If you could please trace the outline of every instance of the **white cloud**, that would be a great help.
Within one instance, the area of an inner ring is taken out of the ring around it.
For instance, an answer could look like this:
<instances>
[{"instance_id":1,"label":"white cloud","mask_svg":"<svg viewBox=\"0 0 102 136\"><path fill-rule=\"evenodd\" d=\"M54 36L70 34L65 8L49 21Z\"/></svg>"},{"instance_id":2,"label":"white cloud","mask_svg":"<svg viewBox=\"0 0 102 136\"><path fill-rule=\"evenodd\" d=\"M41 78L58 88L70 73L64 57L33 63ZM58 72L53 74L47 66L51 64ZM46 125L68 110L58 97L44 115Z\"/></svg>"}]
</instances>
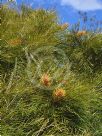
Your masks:
<instances>
[{"instance_id":1,"label":"white cloud","mask_svg":"<svg viewBox=\"0 0 102 136\"><path fill-rule=\"evenodd\" d=\"M61 0L61 4L64 5L69 5L73 7L74 9L82 11L89 11L102 9L102 4L101 0Z\"/></svg>"}]
</instances>

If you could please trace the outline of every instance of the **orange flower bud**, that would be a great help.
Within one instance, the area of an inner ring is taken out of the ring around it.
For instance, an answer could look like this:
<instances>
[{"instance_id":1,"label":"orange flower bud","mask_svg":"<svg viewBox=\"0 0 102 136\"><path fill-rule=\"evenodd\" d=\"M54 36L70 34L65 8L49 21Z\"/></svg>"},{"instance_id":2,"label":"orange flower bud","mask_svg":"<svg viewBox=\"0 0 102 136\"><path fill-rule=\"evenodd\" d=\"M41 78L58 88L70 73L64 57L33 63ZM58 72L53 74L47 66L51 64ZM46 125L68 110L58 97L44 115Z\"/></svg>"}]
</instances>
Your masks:
<instances>
[{"instance_id":1,"label":"orange flower bud","mask_svg":"<svg viewBox=\"0 0 102 136\"><path fill-rule=\"evenodd\" d=\"M56 101L60 100L66 96L66 94L65 90L64 90L61 88L57 89L53 92L53 97L55 101Z\"/></svg>"},{"instance_id":2,"label":"orange flower bud","mask_svg":"<svg viewBox=\"0 0 102 136\"><path fill-rule=\"evenodd\" d=\"M43 74L41 78L41 83L46 86L50 86L51 82L50 83L51 80L48 74Z\"/></svg>"},{"instance_id":3,"label":"orange flower bud","mask_svg":"<svg viewBox=\"0 0 102 136\"><path fill-rule=\"evenodd\" d=\"M85 31L78 31L77 34L77 36L82 36L86 35L87 32Z\"/></svg>"},{"instance_id":4,"label":"orange flower bud","mask_svg":"<svg viewBox=\"0 0 102 136\"><path fill-rule=\"evenodd\" d=\"M16 39L12 39L7 42L12 46L16 46L21 44L22 43L21 39L15 38Z\"/></svg>"},{"instance_id":5,"label":"orange flower bud","mask_svg":"<svg viewBox=\"0 0 102 136\"><path fill-rule=\"evenodd\" d=\"M68 28L69 24L67 23L61 25L61 29L64 30Z\"/></svg>"}]
</instances>

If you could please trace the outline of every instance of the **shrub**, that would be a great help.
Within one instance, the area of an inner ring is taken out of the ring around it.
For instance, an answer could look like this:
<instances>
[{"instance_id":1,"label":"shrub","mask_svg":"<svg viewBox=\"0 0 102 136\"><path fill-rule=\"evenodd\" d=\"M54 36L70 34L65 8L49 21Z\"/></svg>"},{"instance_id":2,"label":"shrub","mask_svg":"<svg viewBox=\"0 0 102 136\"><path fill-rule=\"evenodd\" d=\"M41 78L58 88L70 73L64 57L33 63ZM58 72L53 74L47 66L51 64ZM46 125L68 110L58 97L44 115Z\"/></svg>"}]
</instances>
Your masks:
<instances>
[{"instance_id":1,"label":"shrub","mask_svg":"<svg viewBox=\"0 0 102 136\"><path fill-rule=\"evenodd\" d=\"M93 33L87 30L82 30L76 29L69 32L67 23L63 24L59 24L55 12L42 9L35 10L28 8L23 5L20 8L19 12L11 7L7 7L3 4L1 12L2 21L0 30L1 38L0 42L1 46L1 76L1 120L2 130L1 134L5 136L26 136L24 135L31 136L31 135L38 136L83 136L101 136L101 92L102 88L101 84L102 72L101 74L102 60L102 35L99 33Z\"/></svg>"}]
</instances>

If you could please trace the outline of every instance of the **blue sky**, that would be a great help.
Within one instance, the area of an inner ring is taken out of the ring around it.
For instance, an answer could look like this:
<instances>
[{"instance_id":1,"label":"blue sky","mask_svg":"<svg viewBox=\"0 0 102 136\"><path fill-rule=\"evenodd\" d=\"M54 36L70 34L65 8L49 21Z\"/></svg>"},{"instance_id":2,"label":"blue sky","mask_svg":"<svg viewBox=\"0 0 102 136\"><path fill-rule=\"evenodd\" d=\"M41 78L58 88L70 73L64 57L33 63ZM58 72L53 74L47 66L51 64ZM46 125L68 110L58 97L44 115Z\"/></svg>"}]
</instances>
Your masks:
<instances>
[{"instance_id":1,"label":"blue sky","mask_svg":"<svg viewBox=\"0 0 102 136\"><path fill-rule=\"evenodd\" d=\"M63 23L64 22L68 22L72 24L73 23L77 22L79 17L78 15L78 11L87 12L89 16L96 16L98 20L102 20L102 0L16 0L16 1L18 5L23 2L24 3L32 7L33 8L38 8L53 9L57 11L55 12L57 12L61 22ZM7 0L3 0L5 1Z\"/></svg>"}]
</instances>

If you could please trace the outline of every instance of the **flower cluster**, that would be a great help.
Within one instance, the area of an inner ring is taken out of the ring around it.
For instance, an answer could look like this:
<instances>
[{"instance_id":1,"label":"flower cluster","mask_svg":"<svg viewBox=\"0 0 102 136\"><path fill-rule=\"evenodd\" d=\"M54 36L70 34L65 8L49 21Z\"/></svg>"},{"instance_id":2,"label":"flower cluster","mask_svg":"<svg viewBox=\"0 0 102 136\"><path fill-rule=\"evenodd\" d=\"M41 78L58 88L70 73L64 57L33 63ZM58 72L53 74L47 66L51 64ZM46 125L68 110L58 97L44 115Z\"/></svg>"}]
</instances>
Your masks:
<instances>
[{"instance_id":1,"label":"flower cluster","mask_svg":"<svg viewBox=\"0 0 102 136\"><path fill-rule=\"evenodd\" d=\"M69 26L69 24L67 23L61 25L61 30L64 30L68 28Z\"/></svg>"},{"instance_id":2,"label":"flower cluster","mask_svg":"<svg viewBox=\"0 0 102 136\"><path fill-rule=\"evenodd\" d=\"M46 86L50 86L51 84L51 79L49 75L47 74L43 74L41 78L41 83Z\"/></svg>"},{"instance_id":3,"label":"flower cluster","mask_svg":"<svg viewBox=\"0 0 102 136\"><path fill-rule=\"evenodd\" d=\"M54 90L52 96L53 96L53 100L56 101L58 101L62 99L66 96L66 91L65 90L61 88L58 88ZM51 85L51 77L47 74L43 74L41 78L41 82L44 86L48 86L47 87Z\"/></svg>"},{"instance_id":4,"label":"flower cluster","mask_svg":"<svg viewBox=\"0 0 102 136\"><path fill-rule=\"evenodd\" d=\"M85 31L78 31L77 34L78 37L83 36L84 36L88 33Z\"/></svg>"},{"instance_id":5,"label":"flower cluster","mask_svg":"<svg viewBox=\"0 0 102 136\"><path fill-rule=\"evenodd\" d=\"M61 88L58 88L54 90L53 95L54 101L58 101L62 99L66 96L66 91L65 90Z\"/></svg>"},{"instance_id":6,"label":"flower cluster","mask_svg":"<svg viewBox=\"0 0 102 136\"><path fill-rule=\"evenodd\" d=\"M15 38L8 41L8 43L12 46L16 46L21 44L22 42L22 40L18 38Z\"/></svg>"}]
</instances>

